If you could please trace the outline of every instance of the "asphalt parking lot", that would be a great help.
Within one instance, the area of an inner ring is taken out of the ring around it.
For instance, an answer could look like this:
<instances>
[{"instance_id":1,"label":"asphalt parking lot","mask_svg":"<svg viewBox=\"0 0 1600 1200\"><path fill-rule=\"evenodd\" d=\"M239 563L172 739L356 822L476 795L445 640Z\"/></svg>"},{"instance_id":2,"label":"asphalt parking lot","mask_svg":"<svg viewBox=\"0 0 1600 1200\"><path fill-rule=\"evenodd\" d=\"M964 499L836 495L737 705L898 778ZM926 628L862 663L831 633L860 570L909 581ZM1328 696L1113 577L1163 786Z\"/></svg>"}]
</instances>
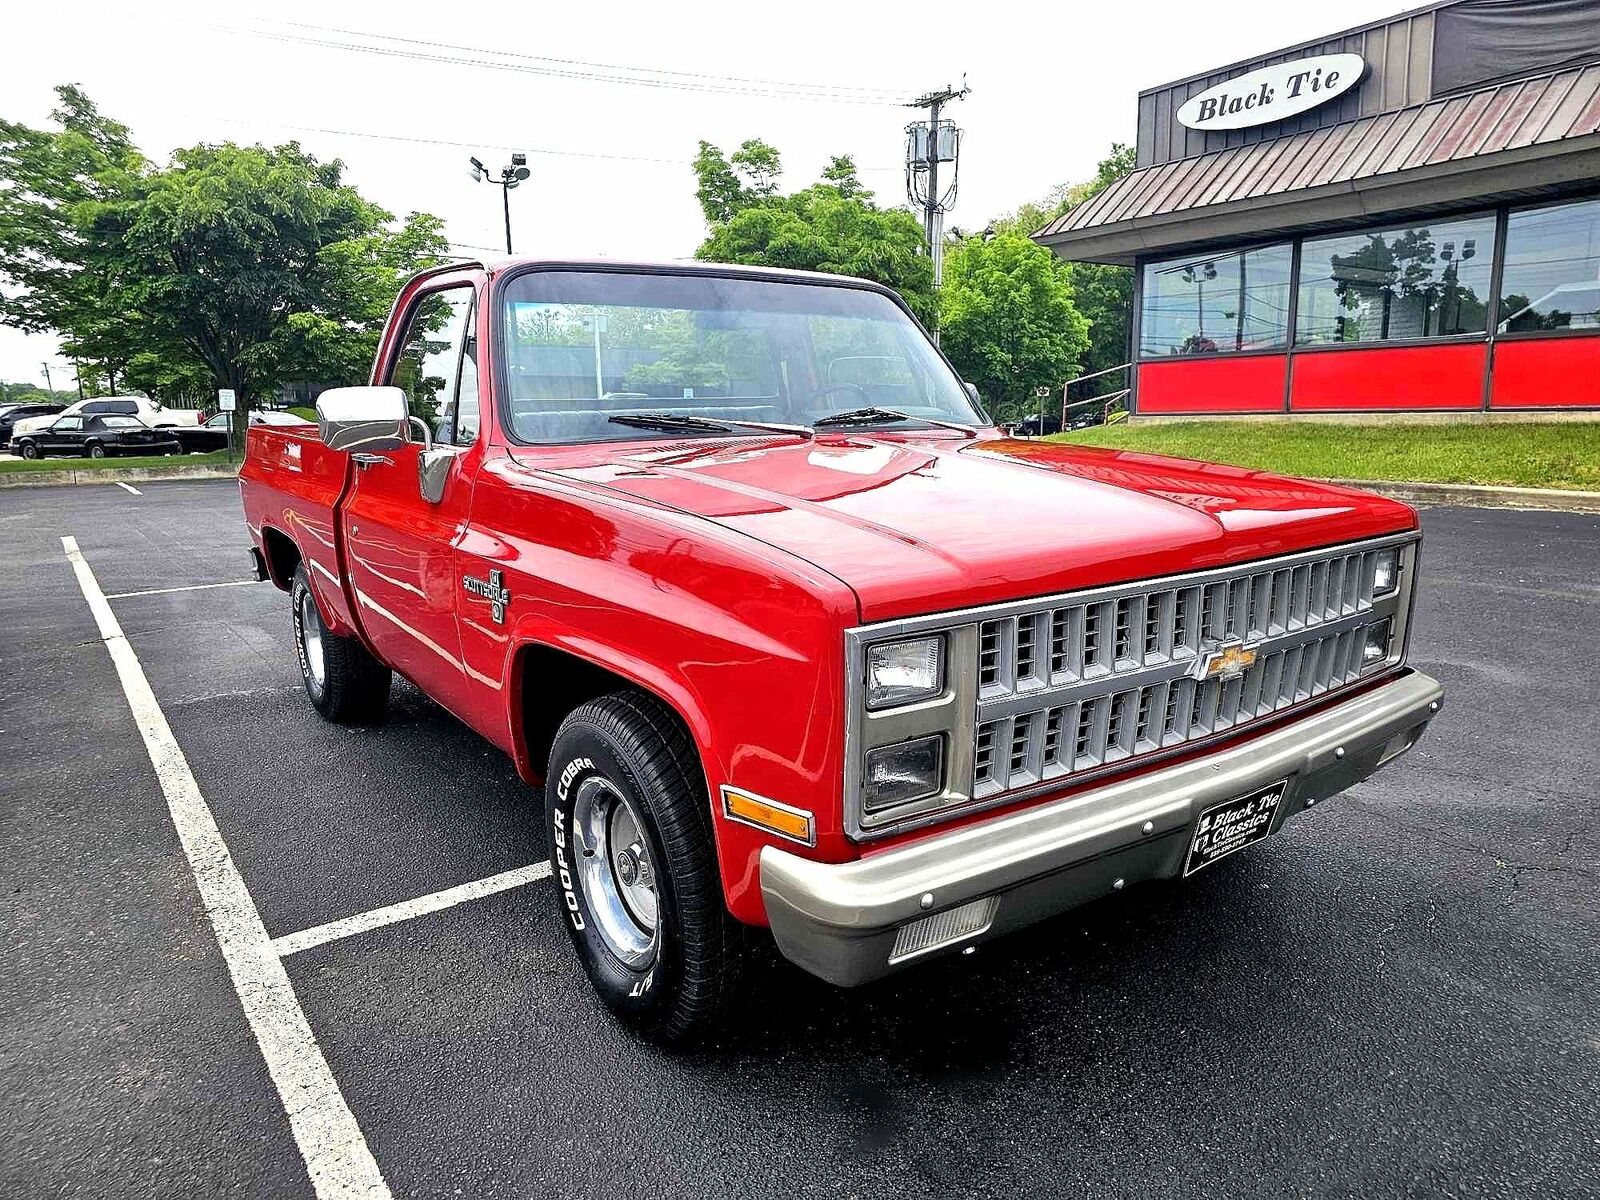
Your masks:
<instances>
[{"instance_id":1,"label":"asphalt parking lot","mask_svg":"<svg viewBox=\"0 0 1600 1200\"><path fill-rule=\"evenodd\" d=\"M776 1195L1597 1196L1600 1180L1600 517L1441 508L1425 513L1424 583L1412 659L1448 686L1446 706L1424 743L1381 775L1190 883L1139 887L1005 942L847 994L773 961L721 1042L677 1056L638 1044L593 1001L541 878L322 942L281 958L299 1005L387 1187L396 1195ZM0 1192L17 1196L313 1195L313 1189L114 666L61 540L74 537L144 673L270 937L277 939L546 861L537 803L504 758L403 683L382 726L352 731L321 723L301 693L285 596L244 579L246 541L234 484L224 481L0 491L0 928L6 965L0 980Z\"/></svg>"}]
</instances>

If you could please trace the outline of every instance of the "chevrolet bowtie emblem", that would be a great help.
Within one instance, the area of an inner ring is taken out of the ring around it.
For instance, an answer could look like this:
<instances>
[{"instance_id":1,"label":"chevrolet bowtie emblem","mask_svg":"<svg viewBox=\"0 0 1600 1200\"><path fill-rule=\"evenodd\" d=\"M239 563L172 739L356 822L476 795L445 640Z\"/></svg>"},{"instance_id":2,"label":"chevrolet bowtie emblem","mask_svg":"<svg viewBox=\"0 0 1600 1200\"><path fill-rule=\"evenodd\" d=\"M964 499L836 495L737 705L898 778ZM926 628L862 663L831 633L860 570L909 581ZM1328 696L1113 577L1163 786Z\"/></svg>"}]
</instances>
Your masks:
<instances>
[{"instance_id":1,"label":"chevrolet bowtie emblem","mask_svg":"<svg viewBox=\"0 0 1600 1200\"><path fill-rule=\"evenodd\" d=\"M487 599L491 602L491 619L497 624L503 624L507 606L512 598L511 593L503 587L503 572L498 569L491 569L487 581L470 576L464 577L463 585L468 592Z\"/></svg>"},{"instance_id":2,"label":"chevrolet bowtie emblem","mask_svg":"<svg viewBox=\"0 0 1600 1200\"><path fill-rule=\"evenodd\" d=\"M1257 651L1240 643L1231 643L1203 649L1197 660L1193 673L1194 678L1201 681L1212 679L1230 679L1241 675L1256 661Z\"/></svg>"}]
</instances>

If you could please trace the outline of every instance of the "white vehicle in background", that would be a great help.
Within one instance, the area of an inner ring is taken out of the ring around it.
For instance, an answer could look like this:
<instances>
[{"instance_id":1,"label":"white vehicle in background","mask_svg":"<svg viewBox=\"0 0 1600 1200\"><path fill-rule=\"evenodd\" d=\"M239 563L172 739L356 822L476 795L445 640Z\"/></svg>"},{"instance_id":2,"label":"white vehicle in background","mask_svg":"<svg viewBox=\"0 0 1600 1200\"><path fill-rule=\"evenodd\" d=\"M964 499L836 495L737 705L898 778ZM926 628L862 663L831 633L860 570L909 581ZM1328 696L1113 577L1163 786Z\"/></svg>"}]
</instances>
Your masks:
<instances>
[{"instance_id":1,"label":"white vehicle in background","mask_svg":"<svg viewBox=\"0 0 1600 1200\"><path fill-rule=\"evenodd\" d=\"M47 427L60 417L76 415L110 415L133 416L151 428L190 426L198 425L199 413L194 410L172 409L153 399L140 395L90 398L73 403L59 413L50 416L30 417L18 421L13 429L13 438Z\"/></svg>"}]
</instances>

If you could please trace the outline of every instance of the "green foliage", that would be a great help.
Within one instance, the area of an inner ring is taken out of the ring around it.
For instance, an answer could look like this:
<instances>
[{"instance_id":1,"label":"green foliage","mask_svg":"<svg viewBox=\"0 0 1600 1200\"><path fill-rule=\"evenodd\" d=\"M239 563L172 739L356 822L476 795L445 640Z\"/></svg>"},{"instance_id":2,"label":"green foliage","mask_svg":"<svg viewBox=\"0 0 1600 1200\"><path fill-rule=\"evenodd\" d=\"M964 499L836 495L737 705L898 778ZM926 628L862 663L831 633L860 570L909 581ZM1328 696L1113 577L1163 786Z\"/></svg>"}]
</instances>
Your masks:
<instances>
[{"instance_id":1,"label":"green foliage","mask_svg":"<svg viewBox=\"0 0 1600 1200\"><path fill-rule=\"evenodd\" d=\"M0 407L22 403L54 403L67 404L78 400L77 391L58 389L52 391L32 383L14 383L0 382Z\"/></svg>"},{"instance_id":2,"label":"green foliage","mask_svg":"<svg viewBox=\"0 0 1600 1200\"><path fill-rule=\"evenodd\" d=\"M867 196L849 156L833 157L824 173L823 181L789 195L777 194L779 155L770 146L755 140L745 142L729 162L716 147L702 141L695 166L699 186L697 190L711 233L695 254L701 260L779 267L835 273L868 279L896 289L922 320L931 324L935 317L931 261L926 252L922 228L916 217L904 209L880 209Z\"/></svg>"},{"instance_id":3,"label":"green foliage","mask_svg":"<svg viewBox=\"0 0 1600 1200\"><path fill-rule=\"evenodd\" d=\"M1089 347L1081 358L1081 374L1105 370L1128 361L1132 294L1132 269L1098 264L1074 263L1068 266L1076 308L1089 322ZM1115 142L1106 158L1098 163L1093 178L1076 184L1061 184L1040 201L1023 204L1014 213L996 220L990 228L996 233L1015 232L1030 236L1067 211L1083 203L1135 168L1135 147ZM1113 376L1101 382L1101 389L1125 386L1121 379ZM1095 386L1087 385L1089 394L1096 394Z\"/></svg>"},{"instance_id":4,"label":"green foliage","mask_svg":"<svg viewBox=\"0 0 1600 1200\"><path fill-rule=\"evenodd\" d=\"M321 163L294 143L276 147L205 144L178 151L166 167L152 166L132 145L125 127L102 116L78 89L63 86L52 132L0 121L0 280L11 286L0 299L0 323L61 333L64 353L83 362L83 376L169 398L233 387L243 406L286 379L310 379L330 385L365 380L389 306L405 276L441 259L446 246L438 219L415 213L396 229L393 217L343 182L340 162Z\"/></svg>"},{"instance_id":5,"label":"green foliage","mask_svg":"<svg viewBox=\"0 0 1600 1200\"><path fill-rule=\"evenodd\" d=\"M1134 422L1077 431L1051 439L1219 462L1298 477L1500 485L1600 491L1600 423L1524 422L1503 425L1403 422L1371 424L1235 421L1223 420L1147 423Z\"/></svg>"},{"instance_id":6,"label":"green foliage","mask_svg":"<svg viewBox=\"0 0 1600 1200\"><path fill-rule=\"evenodd\" d=\"M965 379L977 385L998 420L1014 419L1035 410L1034 388L1056 388L1077 370L1088 343L1088 322L1075 308L1070 268L1052 253L1015 230L964 240L948 253L940 298L942 347Z\"/></svg>"}]
</instances>

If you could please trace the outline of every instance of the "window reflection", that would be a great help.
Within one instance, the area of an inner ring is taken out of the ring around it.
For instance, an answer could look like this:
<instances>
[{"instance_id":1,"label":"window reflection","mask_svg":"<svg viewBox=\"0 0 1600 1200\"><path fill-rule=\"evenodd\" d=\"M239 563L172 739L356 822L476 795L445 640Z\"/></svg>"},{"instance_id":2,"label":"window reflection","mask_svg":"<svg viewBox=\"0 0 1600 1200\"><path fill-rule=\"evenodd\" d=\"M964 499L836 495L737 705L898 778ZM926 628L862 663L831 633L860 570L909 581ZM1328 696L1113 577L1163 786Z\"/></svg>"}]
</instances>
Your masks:
<instances>
[{"instance_id":1,"label":"window reflection","mask_svg":"<svg viewBox=\"0 0 1600 1200\"><path fill-rule=\"evenodd\" d=\"M1533 331L1563 329L1600 329L1600 199L1509 214L1500 306L1500 331Z\"/></svg>"},{"instance_id":2,"label":"window reflection","mask_svg":"<svg viewBox=\"0 0 1600 1200\"><path fill-rule=\"evenodd\" d=\"M1205 354L1279 348L1287 344L1292 245L1285 244L1211 257L1179 259L1145 265L1142 289L1140 352L1142 356Z\"/></svg>"},{"instance_id":3,"label":"window reflection","mask_svg":"<svg viewBox=\"0 0 1600 1200\"><path fill-rule=\"evenodd\" d=\"M1296 344L1383 341L1485 332L1494 238L1494 217L1485 216L1408 228L1387 229L1303 242L1297 313Z\"/></svg>"}]
</instances>

